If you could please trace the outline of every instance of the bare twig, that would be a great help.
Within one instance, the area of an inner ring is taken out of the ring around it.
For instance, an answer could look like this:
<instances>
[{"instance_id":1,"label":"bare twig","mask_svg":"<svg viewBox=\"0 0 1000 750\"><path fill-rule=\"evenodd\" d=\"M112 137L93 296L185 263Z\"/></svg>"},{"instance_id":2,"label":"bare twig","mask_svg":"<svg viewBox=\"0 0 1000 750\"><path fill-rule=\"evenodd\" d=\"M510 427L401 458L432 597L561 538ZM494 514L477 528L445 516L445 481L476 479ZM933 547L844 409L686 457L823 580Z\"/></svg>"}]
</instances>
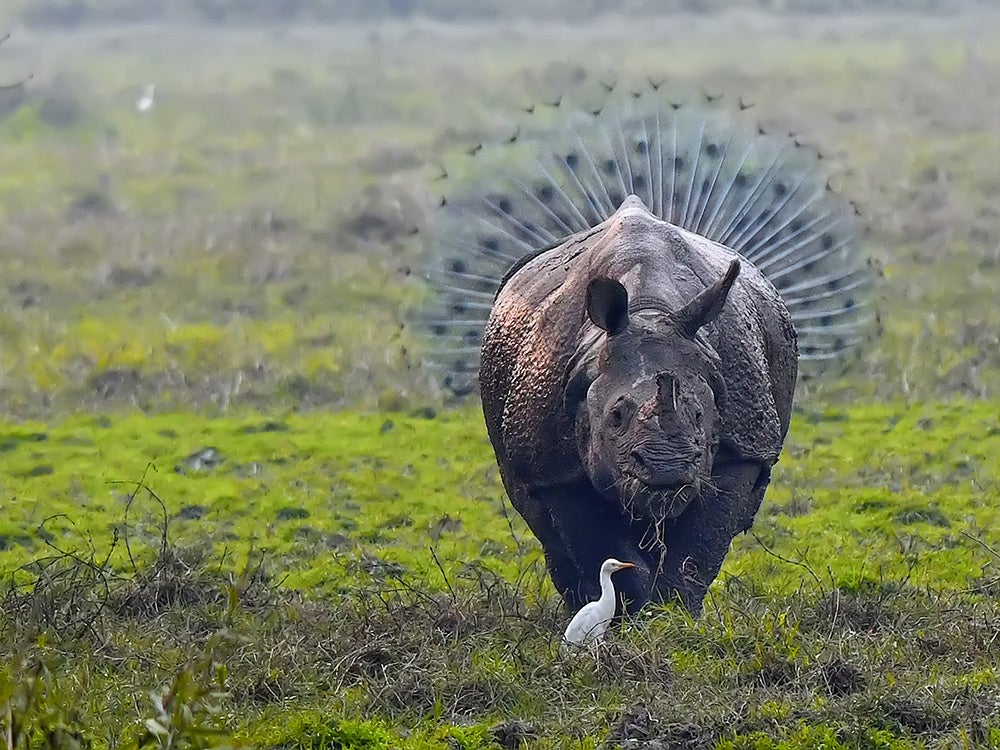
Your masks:
<instances>
[{"instance_id":1,"label":"bare twig","mask_svg":"<svg viewBox=\"0 0 1000 750\"><path fill-rule=\"evenodd\" d=\"M980 546L992 556L1000 560L1000 553L999 553L983 541L981 538L974 536L963 530L959 530L961 535L974 542Z\"/></svg>"},{"instance_id":2,"label":"bare twig","mask_svg":"<svg viewBox=\"0 0 1000 750\"><path fill-rule=\"evenodd\" d=\"M757 542L765 551L769 555L785 563L797 566L805 570L813 579L819 588L821 595L825 596L826 592L821 580L815 572L807 563L800 561L792 560L777 553L761 540L755 532L751 531L750 533Z\"/></svg>"},{"instance_id":3,"label":"bare twig","mask_svg":"<svg viewBox=\"0 0 1000 750\"><path fill-rule=\"evenodd\" d=\"M441 563L434 548L430 547L429 549L436 566L440 572L454 603L456 600L455 592Z\"/></svg>"}]
</instances>

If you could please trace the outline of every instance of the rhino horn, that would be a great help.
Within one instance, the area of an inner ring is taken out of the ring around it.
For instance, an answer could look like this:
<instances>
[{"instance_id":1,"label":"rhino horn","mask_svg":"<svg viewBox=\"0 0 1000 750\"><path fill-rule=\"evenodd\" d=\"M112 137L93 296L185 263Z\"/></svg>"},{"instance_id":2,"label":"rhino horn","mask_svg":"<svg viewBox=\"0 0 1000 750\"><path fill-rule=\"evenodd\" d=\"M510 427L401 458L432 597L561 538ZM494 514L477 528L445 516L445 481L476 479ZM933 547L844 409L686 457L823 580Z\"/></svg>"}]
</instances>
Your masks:
<instances>
[{"instance_id":1,"label":"rhino horn","mask_svg":"<svg viewBox=\"0 0 1000 750\"><path fill-rule=\"evenodd\" d=\"M586 298L586 306L588 315L591 321L610 335L615 335L623 331L627 328L629 320L628 307L628 293L624 286L617 280L605 277L601 277L592 280L588 286Z\"/></svg>"},{"instance_id":2,"label":"rhino horn","mask_svg":"<svg viewBox=\"0 0 1000 750\"><path fill-rule=\"evenodd\" d=\"M701 327L715 319L722 310L729 292L740 271L741 266L739 260L734 259L730 264L724 276L717 282L700 293L686 305L675 313L675 317L685 335L692 338Z\"/></svg>"},{"instance_id":3,"label":"rhino horn","mask_svg":"<svg viewBox=\"0 0 1000 750\"><path fill-rule=\"evenodd\" d=\"M664 372L657 376L658 393L657 397L660 415L663 416L675 412L677 408L677 381L671 374Z\"/></svg>"}]
</instances>

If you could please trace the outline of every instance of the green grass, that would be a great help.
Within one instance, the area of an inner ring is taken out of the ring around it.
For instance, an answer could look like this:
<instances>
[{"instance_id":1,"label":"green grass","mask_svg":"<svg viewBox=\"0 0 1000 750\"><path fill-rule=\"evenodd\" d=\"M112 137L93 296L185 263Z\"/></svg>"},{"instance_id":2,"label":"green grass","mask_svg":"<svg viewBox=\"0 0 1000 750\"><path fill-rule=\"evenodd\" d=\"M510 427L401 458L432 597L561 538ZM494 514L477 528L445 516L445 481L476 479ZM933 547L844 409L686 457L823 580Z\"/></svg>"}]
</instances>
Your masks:
<instances>
[{"instance_id":1,"label":"green grass","mask_svg":"<svg viewBox=\"0 0 1000 750\"><path fill-rule=\"evenodd\" d=\"M26 105L0 123L0 459L0 567L6 587L0 606L0 728L19 721L21 746L205 747L226 743L258 747L563 747L880 748L1000 746L1000 679L994 635L998 612L997 466L1000 308L994 303L1000 232L995 210L1000 152L991 108L1000 65L993 15L809 17L751 14L610 19L597 24L433 25L240 29L164 26L16 34L0 48L0 81L33 75ZM843 377L802 385L788 443L752 533L738 538L698 620L668 605L626 623L594 659L563 659L555 645L566 618L547 579L539 546L505 501L477 405L448 405L419 360L421 341L401 323L422 292L409 273L429 250L413 232L437 201L439 161L460 178L470 175L461 148L509 129L510 113L564 88L579 72L668 75L676 89L742 95L765 124L796 130L826 151L838 188L861 205L870 226L867 245L886 270L880 290L881 331ZM160 101L149 117L138 117L132 103L146 82L156 82ZM198 470L189 458L209 447L222 463Z\"/></svg>"},{"instance_id":2,"label":"green grass","mask_svg":"<svg viewBox=\"0 0 1000 750\"><path fill-rule=\"evenodd\" d=\"M2 435L10 502L4 502L0 539L5 539L4 569L26 562L46 550L38 533L26 544L16 543L26 529L44 529L43 538L62 547L90 540L102 547L109 542L137 490L136 482L143 482L163 498L173 534L181 538L194 536L242 564L252 552L266 556L269 566L288 571L287 585L332 593L345 584L343 568L362 551L416 568L416 574L427 574L433 566L427 547L433 542L440 555L456 565L488 556L516 558L494 461L484 430L471 413L449 414L431 419L395 414L361 417L344 411L338 414L204 419L186 414L75 419L47 430L41 425L23 425ZM130 516L155 551L162 515L158 505L139 491ZM197 469L188 457L210 447L223 457L219 467ZM464 445L469 453L450 457L448 446ZM123 548L111 563L123 562Z\"/></svg>"},{"instance_id":3,"label":"green grass","mask_svg":"<svg viewBox=\"0 0 1000 750\"><path fill-rule=\"evenodd\" d=\"M739 537L698 621L672 607L653 609L625 628L598 660L565 660L554 649L564 617L545 574L538 545L504 502L490 448L475 409L431 415L337 413L209 417L119 414L4 426L0 438L6 467L0 561L17 585L7 597L8 637L33 660L59 657L51 679L115 695L110 705L76 695L77 720L98 743L142 720L121 698L181 678L206 721L256 746L294 747L489 746L496 726L515 718L529 723L542 745L563 747L577 731L585 743L603 741L608 731L692 736L717 747L815 747L825 736L833 747L896 747L990 731L997 714L983 704L1000 683L988 624L997 613L997 553L991 548L995 509L988 490L997 483L995 401L801 410L753 534ZM211 446L225 459L198 470L189 458ZM660 729L635 729L637 704L664 723ZM214 702L203 697L214 679L222 682Z\"/></svg>"},{"instance_id":4,"label":"green grass","mask_svg":"<svg viewBox=\"0 0 1000 750\"><path fill-rule=\"evenodd\" d=\"M421 580L443 582L429 547L450 574L471 563L511 578L527 560L537 560L536 543L504 498L491 448L476 407L435 415L354 412L198 417L188 414L121 414L68 418L55 424L23 423L0 428L5 474L0 529L0 560L7 571L26 563L52 548L107 547L117 533L156 553L164 513L176 540L197 539L204 550L242 567L253 554L264 556L270 568L286 571L285 585L326 596L350 587L348 568L370 554ZM992 459L1000 450L1000 431L996 427L996 402L963 401L911 406L904 404L799 411L754 534L739 538L722 577L737 582L744 577L777 593L789 593L805 584L860 591L884 581L905 581L917 587L966 588L981 580L992 561L978 540L990 545L999 512L988 489L1000 481L1000 470ZM201 467L191 458L207 448L219 455ZM123 566L125 551L120 546L109 564ZM147 487L163 500L163 508L142 488Z\"/></svg>"}]
</instances>

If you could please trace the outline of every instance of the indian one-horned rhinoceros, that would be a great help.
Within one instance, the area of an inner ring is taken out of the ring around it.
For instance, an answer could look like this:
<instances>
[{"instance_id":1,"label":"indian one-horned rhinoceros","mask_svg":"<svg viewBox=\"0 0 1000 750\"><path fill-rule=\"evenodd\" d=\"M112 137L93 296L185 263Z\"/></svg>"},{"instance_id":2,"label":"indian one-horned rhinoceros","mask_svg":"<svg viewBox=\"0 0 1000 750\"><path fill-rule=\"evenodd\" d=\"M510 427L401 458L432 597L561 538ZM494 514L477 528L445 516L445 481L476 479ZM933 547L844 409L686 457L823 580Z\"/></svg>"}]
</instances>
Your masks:
<instances>
[{"instance_id":1,"label":"indian one-horned rhinoceros","mask_svg":"<svg viewBox=\"0 0 1000 750\"><path fill-rule=\"evenodd\" d=\"M653 90L610 102L597 117L572 118L536 135L532 160L517 152L467 190L448 197L435 236L440 261L432 274L438 304L426 322L440 342L437 351L445 385L460 393L478 384L489 434L509 498L542 544L553 583L573 610L595 597L600 564L611 557L636 564L619 575L618 586L632 610L648 602L678 599L697 612L736 534L751 528L788 430L800 356L809 368L838 361L859 341L870 318L871 269L859 251L853 210L831 191L815 156L793 142L771 138L735 122L717 105L664 103Z\"/></svg>"},{"instance_id":2,"label":"indian one-horned rhinoceros","mask_svg":"<svg viewBox=\"0 0 1000 750\"><path fill-rule=\"evenodd\" d=\"M526 262L501 287L484 335L480 386L486 422L510 499L543 545L554 584L574 608L595 597L596 570L607 556L633 562L637 567L619 577L619 588L629 601L641 604L652 594L680 594L686 605L695 609L717 573L733 536L751 526L788 428L797 369L796 339L790 316L774 288L757 269L726 248L656 218L633 196L609 220Z\"/></svg>"}]
</instances>

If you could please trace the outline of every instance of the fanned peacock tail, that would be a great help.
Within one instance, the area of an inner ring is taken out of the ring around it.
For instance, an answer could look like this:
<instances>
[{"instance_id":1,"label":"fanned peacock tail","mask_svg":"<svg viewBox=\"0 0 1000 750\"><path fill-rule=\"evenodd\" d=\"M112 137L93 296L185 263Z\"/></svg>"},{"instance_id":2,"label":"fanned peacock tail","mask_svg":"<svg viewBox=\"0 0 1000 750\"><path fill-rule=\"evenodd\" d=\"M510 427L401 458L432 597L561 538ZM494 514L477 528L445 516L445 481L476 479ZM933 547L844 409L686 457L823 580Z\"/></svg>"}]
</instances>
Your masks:
<instances>
[{"instance_id":1,"label":"fanned peacock tail","mask_svg":"<svg viewBox=\"0 0 1000 750\"><path fill-rule=\"evenodd\" d=\"M420 318L435 341L429 357L446 388L460 394L474 389L483 329L500 282L515 264L575 233L597 225L613 214L628 195L635 194L660 218L729 247L753 262L778 289L792 316L798 333L802 375L814 375L832 364L842 364L865 338L874 317L872 292L876 273L860 247L861 230L854 207L831 189L822 155L789 136L776 136L747 121L742 100L732 108L720 97L701 96L685 102L670 100L662 87L652 82L637 92L609 86L603 101L588 109L574 108L565 99L534 109L512 136L493 145L473 148L474 175L444 198L429 236L434 260L425 275L434 290Z\"/></svg>"}]
</instances>

